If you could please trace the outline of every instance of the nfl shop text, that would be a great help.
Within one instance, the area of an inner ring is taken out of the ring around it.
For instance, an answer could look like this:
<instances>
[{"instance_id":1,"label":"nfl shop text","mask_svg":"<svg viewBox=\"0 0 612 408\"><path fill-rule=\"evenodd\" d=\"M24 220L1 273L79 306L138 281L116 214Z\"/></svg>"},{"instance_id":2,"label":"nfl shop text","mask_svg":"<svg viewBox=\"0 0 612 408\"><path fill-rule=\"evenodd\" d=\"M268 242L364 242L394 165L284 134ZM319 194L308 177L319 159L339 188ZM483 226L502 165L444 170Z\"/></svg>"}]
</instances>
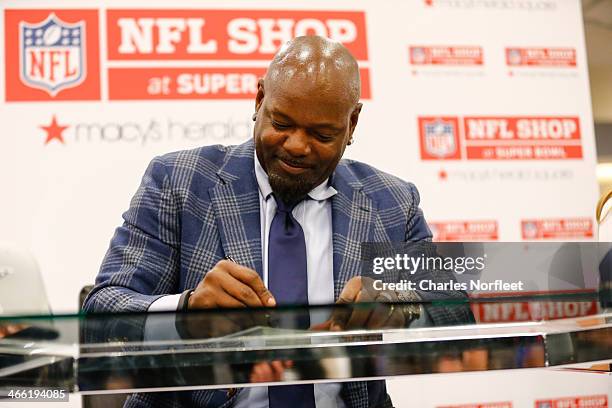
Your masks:
<instances>
[{"instance_id":1,"label":"nfl shop text","mask_svg":"<svg viewBox=\"0 0 612 408\"><path fill-rule=\"evenodd\" d=\"M443 221L431 220L428 224L432 233L434 241L493 241L498 239L499 233L499 223L495 220L474 220L452 221Z\"/></svg>"},{"instance_id":2,"label":"nfl shop text","mask_svg":"<svg viewBox=\"0 0 612 408\"><path fill-rule=\"evenodd\" d=\"M517 322L522 321L534 321L560 319L573 318L583 316L596 315L599 311L598 302L594 301L572 302L568 301L560 302L551 301L531 302L526 301L524 302L510 302L506 303L500 302L481 302L472 304L471 308L476 320L483 323ZM490 294L493 296L498 294Z\"/></svg>"},{"instance_id":3,"label":"nfl shop text","mask_svg":"<svg viewBox=\"0 0 612 408\"><path fill-rule=\"evenodd\" d=\"M421 148L421 159L426 160L562 160L579 159L583 158L579 117L507 117L485 116L456 117L446 116L435 117L421 116L418 120Z\"/></svg>"},{"instance_id":4,"label":"nfl shop text","mask_svg":"<svg viewBox=\"0 0 612 408\"><path fill-rule=\"evenodd\" d=\"M368 63L365 16L363 12L341 11L249 10L109 9L104 11L91 9L26 10L10 9L4 11L6 58L19 61L19 65L8 64L6 72L6 101L65 100L101 100L101 69L108 77L108 100L185 99L252 99L256 92L257 81L265 72L265 63L273 56L280 46L296 36L307 35L320 35L343 43L361 63ZM362 82L362 98L370 98L369 69L364 66L361 70ZM100 45L104 38L107 54L102 56ZM193 67L190 62L207 62L206 66ZM100 25L102 12L106 25Z\"/></svg>"}]
</instances>

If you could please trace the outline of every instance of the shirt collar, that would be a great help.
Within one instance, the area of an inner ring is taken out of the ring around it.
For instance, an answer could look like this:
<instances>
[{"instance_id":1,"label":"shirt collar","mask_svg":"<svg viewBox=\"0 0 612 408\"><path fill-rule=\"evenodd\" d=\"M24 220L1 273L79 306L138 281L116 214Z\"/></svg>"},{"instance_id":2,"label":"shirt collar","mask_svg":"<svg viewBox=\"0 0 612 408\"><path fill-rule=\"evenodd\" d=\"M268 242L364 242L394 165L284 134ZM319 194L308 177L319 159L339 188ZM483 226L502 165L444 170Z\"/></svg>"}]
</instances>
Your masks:
<instances>
[{"instance_id":1,"label":"shirt collar","mask_svg":"<svg viewBox=\"0 0 612 408\"><path fill-rule=\"evenodd\" d=\"M259 161L256 153L254 154L255 172L259 190L266 201L272 193L272 189L269 183L269 179L267 174L261 165ZM337 190L332 187L329 182L330 179L328 178L309 192L307 196L316 201L323 201L337 194Z\"/></svg>"}]
</instances>

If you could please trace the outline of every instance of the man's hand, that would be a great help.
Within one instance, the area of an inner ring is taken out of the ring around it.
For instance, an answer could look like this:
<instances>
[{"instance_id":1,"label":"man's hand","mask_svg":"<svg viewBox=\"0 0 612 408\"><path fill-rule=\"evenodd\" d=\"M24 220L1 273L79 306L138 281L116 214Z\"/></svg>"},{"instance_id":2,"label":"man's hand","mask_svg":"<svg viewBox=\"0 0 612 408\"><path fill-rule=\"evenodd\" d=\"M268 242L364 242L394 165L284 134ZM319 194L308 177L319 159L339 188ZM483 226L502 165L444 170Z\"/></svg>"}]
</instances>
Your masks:
<instances>
[{"instance_id":1,"label":"man's hand","mask_svg":"<svg viewBox=\"0 0 612 408\"><path fill-rule=\"evenodd\" d=\"M293 365L293 361L289 360L279 361L281 360L275 360L271 362L260 362L255 364L252 369L250 377L250 383L274 382L283 381L285 369L291 368Z\"/></svg>"},{"instance_id":2,"label":"man's hand","mask_svg":"<svg viewBox=\"0 0 612 408\"><path fill-rule=\"evenodd\" d=\"M277 302L266 287L256 271L227 260L221 260L204 277L190 297L188 304L188 309L205 308L229 308L275 306Z\"/></svg>"},{"instance_id":3,"label":"man's hand","mask_svg":"<svg viewBox=\"0 0 612 408\"><path fill-rule=\"evenodd\" d=\"M311 327L316 330L329 330L334 331L358 329L372 329L404 327L406 319L401 309L384 303L395 302L399 302L397 294L392 291L378 291L373 288L373 279L365 277L355 277L348 281L338 299L337 304L347 304L363 302L381 302L380 306L369 308L355 308L339 309L333 312L329 320L319 325Z\"/></svg>"},{"instance_id":4,"label":"man's hand","mask_svg":"<svg viewBox=\"0 0 612 408\"><path fill-rule=\"evenodd\" d=\"M228 308L265 307L271 307L276 305L275 299L264 285L256 271L227 260L221 260L205 276L191 295L188 304L188 309ZM192 314L182 317L183 333L191 338L205 338L222 336L252 327L267 324L267 318L263 313L249 314L238 311L229 311L225 313Z\"/></svg>"},{"instance_id":5,"label":"man's hand","mask_svg":"<svg viewBox=\"0 0 612 408\"><path fill-rule=\"evenodd\" d=\"M7 325L0 325L0 338L3 338L17 333L22 330L27 328L28 326L24 324L9 324Z\"/></svg>"}]
</instances>

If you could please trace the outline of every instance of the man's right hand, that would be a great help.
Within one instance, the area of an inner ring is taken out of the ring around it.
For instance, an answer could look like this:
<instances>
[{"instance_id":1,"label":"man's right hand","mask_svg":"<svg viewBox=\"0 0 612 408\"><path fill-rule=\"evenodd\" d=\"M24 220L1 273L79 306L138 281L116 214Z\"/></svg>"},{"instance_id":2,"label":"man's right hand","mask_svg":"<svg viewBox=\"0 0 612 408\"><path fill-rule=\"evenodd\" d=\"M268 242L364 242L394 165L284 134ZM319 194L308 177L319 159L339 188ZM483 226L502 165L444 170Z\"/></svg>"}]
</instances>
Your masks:
<instances>
[{"instance_id":1,"label":"man's right hand","mask_svg":"<svg viewBox=\"0 0 612 408\"><path fill-rule=\"evenodd\" d=\"M215 265L205 276L191 295L188 302L188 309L228 308L265 307L276 306L275 299L265 286L256 271L227 260L222 260ZM262 313L249 314L238 311L221 312L183 316L181 322L183 333L191 338L205 338L222 336L253 327L267 324L267 317Z\"/></svg>"},{"instance_id":2,"label":"man's right hand","mask_svg":"<svg viewBox=\"0 0 612 408\"><path fill-rule=\"evenodd\" d=\"M221 260L208 272L191 295L188 304L188 309L209 308L226 308L259 307L265 306L270 307L276 306L276 302L272 294L266 287L256 271L228 260Z\"/></svg>"}]
</instances>

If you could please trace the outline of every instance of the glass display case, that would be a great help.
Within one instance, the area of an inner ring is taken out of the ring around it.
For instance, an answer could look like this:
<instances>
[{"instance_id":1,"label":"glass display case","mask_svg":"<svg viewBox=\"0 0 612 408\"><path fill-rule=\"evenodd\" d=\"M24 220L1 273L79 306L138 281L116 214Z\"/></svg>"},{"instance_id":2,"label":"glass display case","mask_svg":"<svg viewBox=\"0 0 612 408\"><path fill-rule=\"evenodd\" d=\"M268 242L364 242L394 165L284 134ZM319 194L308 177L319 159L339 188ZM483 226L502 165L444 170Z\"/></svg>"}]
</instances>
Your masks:
<instances>
[{"instance_id":1,"label":"glass display case","mask_svg":"<svg viewBox=\"0 0 612 408\"><path fill-rule=\"evenodd\" d=\"M213 388L229 389L258 383L333 382L432 373L548 367L581 364L586 368L608 370L612 355L612 312L600 305L600 292L589 292L442 300L430 302L364 303L323 306L238 309L214 309L176 313L167 312L118 314L83 314L19 316L0 316L0 388L4 394L14 388L55 388L84 394ZM494 313L490 310L514 311L527 310L524 321L487 323L482 313ZM257 365L281 362L281 370L272 378L257 376ZM401 323L386 318L399 310L405 318ZM555 315L554 309L565 313Z\"/></svg>"}]
</instances>

